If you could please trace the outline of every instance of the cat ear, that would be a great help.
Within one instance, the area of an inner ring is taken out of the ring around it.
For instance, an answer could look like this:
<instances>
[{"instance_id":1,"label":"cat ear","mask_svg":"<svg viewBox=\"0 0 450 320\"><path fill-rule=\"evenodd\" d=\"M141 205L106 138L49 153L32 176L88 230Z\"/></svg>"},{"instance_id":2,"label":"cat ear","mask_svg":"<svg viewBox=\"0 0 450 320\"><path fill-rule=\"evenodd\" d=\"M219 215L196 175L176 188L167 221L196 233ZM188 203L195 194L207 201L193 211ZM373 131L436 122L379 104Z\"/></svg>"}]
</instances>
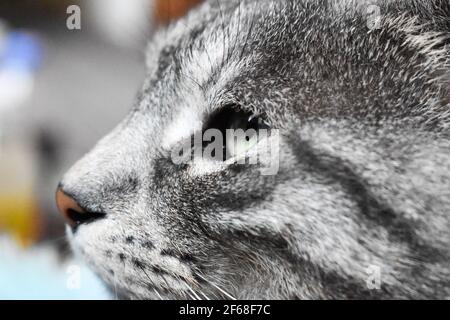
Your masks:
<instances>
[{"instance_id":1,"label":"cat ear","mask_svg":"<svg viewBox=\"0 0 450 320\"><path fill-rule=\"evenodd\" d=\"M165 25L177 19L186 15L189 10L203 2L203 0L154 0L154 20L156 25Z\"/></svg>"}]
</instances>

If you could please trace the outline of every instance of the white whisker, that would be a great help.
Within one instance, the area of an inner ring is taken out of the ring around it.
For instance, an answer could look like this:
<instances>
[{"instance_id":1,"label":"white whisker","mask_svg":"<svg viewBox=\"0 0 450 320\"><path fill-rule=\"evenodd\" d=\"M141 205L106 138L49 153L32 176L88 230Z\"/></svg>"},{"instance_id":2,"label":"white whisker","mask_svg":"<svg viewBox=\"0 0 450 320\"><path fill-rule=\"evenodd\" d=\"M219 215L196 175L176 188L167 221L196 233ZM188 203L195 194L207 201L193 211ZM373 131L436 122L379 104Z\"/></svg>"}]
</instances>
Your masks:
<instances>
[{"instance_id":1,"label":"white whisker","mask_svg":"<svg viewBox=\"0 0 450 320\"><path fill-rule=\"evenodd\" d=\"M206 299L207 300L211 300L209 297L200 290L199 289L200 294L204 296Z\"/></svg>"},{"instance_id":2,"label":"white whisker","mask_svg":"<svg viewBox=\"0 0 450 320\"><path fill-rule=\"evenodd\" d=\"M221 288L217 285L212 282L207 280L206 278L199 274L198 275L198 276L211 285L218 290L223 294L229 298L229 299L234 300L238 300L235 298L230 294L223 289Z\"/></svg>"},{"instance_id":3,"label":"white whisker","mask_svg":"<svg viewBox=\"0 0 450 320\"><path fill-rule=\"evenodd\" d=\"M120 300L118 299L117 288L117 283L116 274L114 273L113 281L114 283L114 288L115 300Z\"/></svg>"},{"instance_id":4,"label":"white whisker","mask_svg":"<svg viewBox=\"0 0 450 320\"><path fill-rule=\"evenodd\" d=\"M154 288L153 289L155 293L159 298L161 300L163 300L162 296L160 295L158 291Z\"/></svg>"},{"instance_id":5,"label":"white whisker","mask_svg":"<svg viewBox=\"0 0 450 320\"><path fill-rule=\"evenodd\" d=\"M199 294L196 294L194 290L186 283L184 281L184 283L188 289L196 298L196 300L202 300L200 296L197 295Z\"/></svg>"}]
</instances>

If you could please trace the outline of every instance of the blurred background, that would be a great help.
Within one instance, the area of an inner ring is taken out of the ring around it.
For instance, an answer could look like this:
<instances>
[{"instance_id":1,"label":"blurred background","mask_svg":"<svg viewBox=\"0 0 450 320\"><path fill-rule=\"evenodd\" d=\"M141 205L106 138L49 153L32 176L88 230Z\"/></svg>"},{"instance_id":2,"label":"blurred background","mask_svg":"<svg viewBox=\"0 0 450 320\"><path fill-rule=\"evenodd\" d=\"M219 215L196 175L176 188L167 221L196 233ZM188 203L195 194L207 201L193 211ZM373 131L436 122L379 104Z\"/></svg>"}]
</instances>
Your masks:
<instances>
[{"instance_id":1,"label":"blurred background","mask_svg":"<svg viewBox=\"0 0 450 320\"><path fill-rule=\"evenodd\" d=\"M57 183L65 171L125 116L145 76L144 52L146 41L156 29L183 15L192 7L198 4L199 0L19 0L1 0L0 5L0 299L114 299L114 293L105 289L103 285L76 257L72 257L64 236L64 225L56 210L54 194Z\"/></svg>"}]
</instances>

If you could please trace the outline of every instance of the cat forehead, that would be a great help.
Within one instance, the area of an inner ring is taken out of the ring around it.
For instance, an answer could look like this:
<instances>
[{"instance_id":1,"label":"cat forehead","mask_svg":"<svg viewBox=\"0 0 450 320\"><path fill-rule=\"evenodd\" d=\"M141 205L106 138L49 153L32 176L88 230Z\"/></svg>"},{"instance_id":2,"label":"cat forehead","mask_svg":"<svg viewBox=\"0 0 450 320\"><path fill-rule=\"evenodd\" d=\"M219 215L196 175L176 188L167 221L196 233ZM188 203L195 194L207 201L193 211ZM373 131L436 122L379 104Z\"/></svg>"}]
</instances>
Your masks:
<instances>
[{"instance_id":1,"label":"cat forehead","mask_svg":"<svg viewBox=\"0 0 450 320\"><path fill-rule=\"evenodd\" d=\"M263 1L267 7L255 5L255 1L236 1L227 5L219 1L212 1L211 6L207 5L194 14L197 20L189 17L177 23L165 31L158 34L148 47L147 56L147 63L150 69L161 68L162 65L167 64L165 72L179 75L170 79L170 85L175 87L176 102L170 105L171 113L170 121L164 127L161 146L168 151L177 143L191 136L202 129L206 118L224 103L221 99L222 90L248 67L254 65L260 53L266 51L264 45L271 42L264 39L269 34L262 34L258 29L269 22L260 19L264 12L282 12L279 6L281 2L271 1ZM247 48L245 54L240 48L253 39L253 44L257 43L258 47ZM282 28L279 24L272 31L273 35L280 32ZM252 75L257 77L257 73L264 72L260 70ZM158 74L157 77L164 77L164 74Z\"/></svg>"},{"instance_id":2,"label":"cat forehead","mask_svg":"<svg viewBox=\"0 0 450 320\"><path fill-rule=\"evenodd\" d=\"M169 83L174 89L174 96L165 99L176 101L170 105L171 120L164 129L162 144L162 148L169 149L173 145L202 129L205 120L211 113L227 103L222 90L240 73L254 56L245 56L239 57L230 55L230 48L232 41L244 41L241 32L244 22L235 15L228 21L226 34L221 35L207 28L203 30L201 38L191 39L192 28L203 28L194 25L190 28L183 25L177 26L170 32L172 35L160 40L162 44L155 43L148 54L147 63L159 66L162 60L169 59L167 72L173 76ZM154 48L161 44L160 52L156 53Z\"/></svg>"},{"instance_id":3,"label":"cat forehead","mask_svg":"<svg viewBox=\"0 0 450 320\"><path fill-rule=\"evenodd\" d=\"M305 0L303 5L295 1L261 1L264 5L254 6L255 1L243 1L236 5L221 5L219 11L210 5L206 5L192 15L174 25L166 32L161 33L151 47L148 60L150 65L159 66L161 59L165 60L168 56L171 71L179 70L179 77L169 85L176 85L175 93L186 101L178 105L171 105L172 120L165 132L163 146L168 148L178 141L191 135L201 128L205 116L221 105L212 100L233 78L242 73L246 66L255 66L255 59L261 58L257 69L251 75L248 71L245 75L255 79L261 85L267 75L266 68L274 68L287 74L300 70L302 63L315 60L308 56L287 56L297 52L297 48L309 46L314 50L327 50L326 45L342 46L340 50L347 51L354 50L358 55L369 47L378 52L395 49L387 46L370 46L371 37L367 36L368 31L363 20L359 25L352 19L341 20L343 24L354 23L352 26L345 25L357 36L365 40L365 47L349 47L345 43L332 40L324 43L324 48L313 47L303 35L323 32L319 38L334 39L343 35L322 25L327 21L335 21L335 15L354 15L356 11L363 15L368 1L328 1L327 9L316 2ZM243 46L251 40L245 54L229 54L239 45ZM373 1L369 3L382 5L382 13L386 13L388 1ZM199 94L199 88L211 83L207 94ZM329 15L315 19L314 12ZM314 68L326 67L319 62L314 64ZM300 31L305 28L310 31L297 34L297 26ZM280 46L284 50L276 50L276 54L270 50ZM360 68L353 68L352 73L359 73ZM300 18L314 17L305 22ZM289 68L284 68L283 59L288 64ZM411 9L416 2L412 1L408 8ZM401 24L403 18L392 23ZM211 81L213 74L220 76ZM288 31L292 36L285 36ZM316 39L313 35L308 39ZM264 84L269 84L268 79ZM293 49L290 53L290 45Z\"/></svg>"},{"instance_id":4,"label":"cat forehead","mask_svg":"<svg viewBox=\"0 0 450 320\"><path fill-rule=\"evenodd\" d=\"M256 0L228 1L216 0L207 2L183 19L156 33L152 41L148 44L146 57L147 67L151 70L161 65L161 61L191 68L187 75L193 75L196 81L201 76L208 77L208 72L204 68L209 68L218 62L224 63L226 59L238 58L232 52L243 46L250 46L251 50L246 49L245 54L271 53L267 50L274 45L283 45L283 43L276 43L283 34L293 33L292 28L310 28L311 33L318 33L323 32L323 24L329 18L331 22L339 16L354 15L358 12L364 14L369 5L369 1L363 0L330 0L320 4L315 1L307 0L301 2L285 0ZM291 42L301 45L301 39L292 38ZM382 1L371 0L371 6Z\"/></svg>"}]
</instances>

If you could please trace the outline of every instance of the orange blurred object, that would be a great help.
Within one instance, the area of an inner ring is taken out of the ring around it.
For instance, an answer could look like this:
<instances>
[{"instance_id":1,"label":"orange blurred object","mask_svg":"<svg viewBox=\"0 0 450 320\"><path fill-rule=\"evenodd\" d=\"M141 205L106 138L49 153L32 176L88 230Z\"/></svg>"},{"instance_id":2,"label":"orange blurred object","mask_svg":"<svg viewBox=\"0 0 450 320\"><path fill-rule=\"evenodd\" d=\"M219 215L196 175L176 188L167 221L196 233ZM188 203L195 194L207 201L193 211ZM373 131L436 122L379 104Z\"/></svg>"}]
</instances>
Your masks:
<instances>
[{"instance_id":1,"label":"orange blurred object","mask_svg":"<svg viewBox=\"0 0 450 320\"><path fill-rule=\"evenodd\" d=\"M157 24L166 24L173 20L178 18L184 16L189 10L202 2L202 0L155 0L156 4L155 5L155 16Z\"/></svg>"},{"instance_id":2,"label":"orange blurred object","mask_svg":"<svg viewBox=\"0 0 450 320\"><path fill-rule=\"evenodd\" d=\"M40 217L37 210L37 204L35 200L24 195L0 195L0 233L6 232L11 235L14 240L24 247L27 247L38 241L40 234Z\"/></svg>"},{"instance_id":3,"label":"orange blurred object","mask_svg":"<svg viewBox=\"0 0 450 320\"><path fill-rule=\"evenodd\" d=\"M22 146L13 144L14 145L1 145L0 164L0 233L5 233L9 234L20 244L25 247L33 244L39 239L41 231L42 222L38 210L38 204L34 192L34 179L35 169L33 163L33 158L28 150Z\"/></svg>"}]
</instances>

